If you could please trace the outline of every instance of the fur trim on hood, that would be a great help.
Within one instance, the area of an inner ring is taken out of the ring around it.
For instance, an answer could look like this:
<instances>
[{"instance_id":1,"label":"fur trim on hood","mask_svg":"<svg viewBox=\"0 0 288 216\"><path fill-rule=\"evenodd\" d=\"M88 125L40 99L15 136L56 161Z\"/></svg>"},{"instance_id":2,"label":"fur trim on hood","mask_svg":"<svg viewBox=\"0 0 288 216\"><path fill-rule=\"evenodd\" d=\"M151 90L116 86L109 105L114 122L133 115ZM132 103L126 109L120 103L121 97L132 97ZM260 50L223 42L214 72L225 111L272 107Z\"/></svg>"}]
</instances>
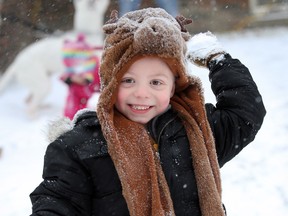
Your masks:
<instances>
[{"instance_id":1,"label":"fur trim on hood","mask_svg":"<svg viewBox=\"0 0 288 216\"><path fill-rule=\"evenodd\" d=\"M131 12L118 19L117 12L112 12L111 18L104 26L104 30L107 35L100 68L101 86L101 93L97 107L97 113L105 139L107 140L108 150L119 176L122 185L123 195L127 203L130 215L134 216L169 215L175 215L169 189L161 165L144 125L131 121L125 117L114 108L119 82L126 71L136 60L144 56L158 56L166 62L176 77L175 86L175 93L171 100L172 107L180 116L186 129L190 144L202 215L215 215L219 216L224 215L221 199L221 185L218 162L212 133L207 120L201 83L198 78L187 74L186 43L191 37L184 27L184 25L191 22L183 17L174 18L161 8L148 8Z\"/></svg>"},{"instance_id":2,"label":"fur trim on hood","mask_svg":"<svg viewBox=\"0 0 288 216\"><path fill-rule=\"evenodd\" d=\"M94 111L94 110L87 108L86 108L78 111L74 116L73 120L68 119L70 118L65 117L61 117L48 123L47 128L46 134L48 142L53 142L60 136L69 131L73 129L79 117L80 116L87 112Z\"/></svg>"},{"instance_id":3,"label":"fur trim on hood","mask_svg":"<svg viewBox=\"0 0 288 216\"><path fill-rule=\"evenodd\" d=\"M73 129L73 125L74 126L72 122L69 118L63 117L62 117L58 119L53 121L50 121L47 127L47 138L49 142L54 142L58 137L67 132Z\"/></svg>"}]
</instances>

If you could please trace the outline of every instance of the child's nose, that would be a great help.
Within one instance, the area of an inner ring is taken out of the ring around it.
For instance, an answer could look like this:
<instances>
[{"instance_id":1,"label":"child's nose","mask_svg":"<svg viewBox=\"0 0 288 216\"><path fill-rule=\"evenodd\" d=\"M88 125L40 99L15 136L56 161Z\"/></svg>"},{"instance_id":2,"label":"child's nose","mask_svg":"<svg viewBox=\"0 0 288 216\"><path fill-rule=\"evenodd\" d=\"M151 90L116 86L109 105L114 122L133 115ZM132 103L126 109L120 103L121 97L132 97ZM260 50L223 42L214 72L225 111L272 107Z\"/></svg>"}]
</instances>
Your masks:
<instances>
[{"instance_id":1,"label":"child's nose","mask_svg":"<svg viewBox=\"0 0 288 216\"><path fill-rule=\"evenodd\" d=\"M148 97L149 93L148 91L148 87L144 85L137 85L135 89L134 94L135 96L140 98L144 98Z\"/></svg>"}]
</instances>

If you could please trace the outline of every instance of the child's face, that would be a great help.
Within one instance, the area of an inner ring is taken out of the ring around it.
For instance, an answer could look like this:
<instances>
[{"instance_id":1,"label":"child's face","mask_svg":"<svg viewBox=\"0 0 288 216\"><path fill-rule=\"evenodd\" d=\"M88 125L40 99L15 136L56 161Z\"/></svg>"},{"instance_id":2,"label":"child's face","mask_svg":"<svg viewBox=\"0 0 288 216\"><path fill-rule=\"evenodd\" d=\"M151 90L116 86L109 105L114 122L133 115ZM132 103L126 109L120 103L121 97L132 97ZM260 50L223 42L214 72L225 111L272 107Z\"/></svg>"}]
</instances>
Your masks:
<instances>
[{"instance_id":1,"label":"child's face","mask_svg":"<svg viewBox=\"0 0 288 216\"><path fill-rule=\"evenodd\" d=\"M172 72L166 63L159 58L153 57L143 57L132 64L131 66L124 75L119 86L116 103L115 105L117 109L129 119L138 123L145 124L154 117L166 110L170 102L170 99L174 93L175 83L174 85L175 79Z\"/></svg>"}]
</instances>

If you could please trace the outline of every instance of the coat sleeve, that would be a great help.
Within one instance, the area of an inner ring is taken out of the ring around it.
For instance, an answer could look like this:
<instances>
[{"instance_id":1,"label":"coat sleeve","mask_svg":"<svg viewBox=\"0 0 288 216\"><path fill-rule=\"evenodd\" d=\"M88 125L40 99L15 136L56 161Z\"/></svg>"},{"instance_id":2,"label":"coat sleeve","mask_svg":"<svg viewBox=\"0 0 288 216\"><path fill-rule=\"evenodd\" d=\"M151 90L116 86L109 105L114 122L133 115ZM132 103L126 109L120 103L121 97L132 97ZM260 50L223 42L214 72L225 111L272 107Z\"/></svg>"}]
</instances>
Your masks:
<instances>
[{"instance_id":1,"label":"coat sleeve","mask_svg":"<svg viewBox=\"0 0 288 216\"><path fill-rule=\"evenodd\" d=\"M237 155L243 148L253 141L262 124L266 111L263 104L262 98L254 81L247 67L244 66L239 60L231 58L230 54L226 54L224 59L216 64L212 62L209 66L210 73L209 75L212 90L216 97L217 102L215 106L211 104L206 104L207 115L215 140L218 159L220 167Z\"/></svg>"},{"instance_id":2,"label":"coat sleeve","mask_svg":"<svg viewBox=\"0 0 288 216\"><path fill-rule=\"evenodd\" d=\"M50 144L47 148L44 161L43 181L30 195L32 203L33 216L60 215L79 215L83 216L87 215L91 215L91 205L90 207L91 199L92 187L90 182L89 175L84 166L77 157L72 148L67 146L64 138L59 138Z\"/></svg>"}]
</instances>

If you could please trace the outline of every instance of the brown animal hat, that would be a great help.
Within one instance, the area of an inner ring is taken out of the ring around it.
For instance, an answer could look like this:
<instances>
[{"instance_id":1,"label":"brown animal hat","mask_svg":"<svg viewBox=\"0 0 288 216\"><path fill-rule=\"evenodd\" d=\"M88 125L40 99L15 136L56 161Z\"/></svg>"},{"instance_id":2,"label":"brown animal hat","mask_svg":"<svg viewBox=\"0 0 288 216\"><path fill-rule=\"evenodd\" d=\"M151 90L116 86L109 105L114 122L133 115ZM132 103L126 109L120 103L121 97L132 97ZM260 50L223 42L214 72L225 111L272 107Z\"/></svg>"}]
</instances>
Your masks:
<instances>
[{"instance_id":1,"label":"brown animal hat","mask_svg":"<svg viewBox=\"0 0 288 216\"><path fill-rule=\"evenodd\" d=\"M190 21L182 17L174 18L161 8L148 8L131 12L118 19L117 11L112 12L110 20L104 25L104 30L107 35L100 68L101 86L102 91L98 101L97 112L104 136L108 144L108 149L117 171L122 185L123 195L127 203L130 215L135 216L143 215L144 216L175 215L168 186L158 158L144 125L132 121L126 118L114 108L118 85L122 77L133 62L144 56L156 56L162 58L169 66L175 75L176 79L175 93L171 100L172 108L177 111L186 129L190 144L198 190L202 215L224 215L221 200L221 186L218 163L212 134L206 116L202 88L199 80L187 74L187 68L185 56L186 52L186 42L191 37L184 27Z\"/></svg>"}]
</instances>

